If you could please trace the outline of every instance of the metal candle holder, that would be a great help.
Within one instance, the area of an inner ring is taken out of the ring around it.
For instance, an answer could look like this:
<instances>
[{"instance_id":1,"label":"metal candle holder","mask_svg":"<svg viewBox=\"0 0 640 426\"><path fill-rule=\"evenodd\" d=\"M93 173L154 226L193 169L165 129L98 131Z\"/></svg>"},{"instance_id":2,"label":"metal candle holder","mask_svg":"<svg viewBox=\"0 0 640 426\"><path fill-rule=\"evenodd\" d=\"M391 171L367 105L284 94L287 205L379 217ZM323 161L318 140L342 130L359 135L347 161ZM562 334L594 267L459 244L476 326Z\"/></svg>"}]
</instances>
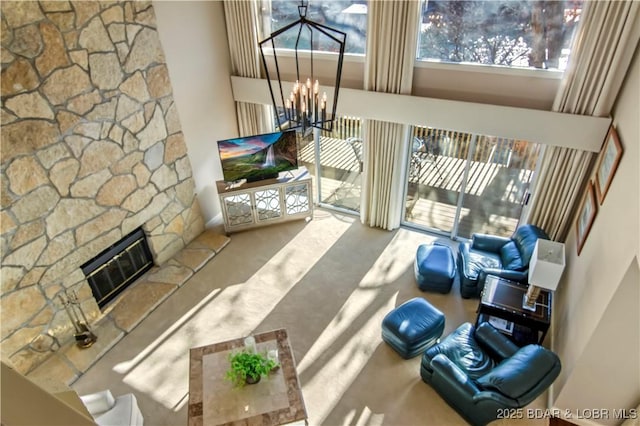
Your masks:
<instances>
[{"instance_id":1,"label":"metal candle holder","mask_svg":"<svg viewBox=\"0 0 640 426\"><path fill-rule=\"evenodd\" d=\"M89 323L84 312L81 307L79 300L75 291L66 292L66 299L61 294L59 297L75 329L74 337L78 346L83 349L92 346L97 339L97 337L90 328Z\"/></svg>"}]
</instances>

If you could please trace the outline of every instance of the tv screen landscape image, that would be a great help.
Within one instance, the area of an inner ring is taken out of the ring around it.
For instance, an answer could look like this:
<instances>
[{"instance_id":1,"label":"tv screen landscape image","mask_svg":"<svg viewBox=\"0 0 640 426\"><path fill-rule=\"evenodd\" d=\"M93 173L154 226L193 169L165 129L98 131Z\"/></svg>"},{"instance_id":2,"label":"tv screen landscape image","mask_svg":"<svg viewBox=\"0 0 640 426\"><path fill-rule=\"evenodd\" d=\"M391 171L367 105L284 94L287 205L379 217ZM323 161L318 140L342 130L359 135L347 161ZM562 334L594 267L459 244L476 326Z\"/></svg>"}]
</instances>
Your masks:
<instances>
[{"instance_id":1,"label":"tv screen landscape image","mask_svg":"<svg viewBox=\"0 0 640 426\"><path fill-rule=\"evenodd\" d=\"M297 138L295 129L282 132L277 132L225 140L218 141L218 148L222 166L224 182L234 182L245 179L249 182L277 177L280 172L298 169L297 154Z\"/></svg>"}]
</instances>

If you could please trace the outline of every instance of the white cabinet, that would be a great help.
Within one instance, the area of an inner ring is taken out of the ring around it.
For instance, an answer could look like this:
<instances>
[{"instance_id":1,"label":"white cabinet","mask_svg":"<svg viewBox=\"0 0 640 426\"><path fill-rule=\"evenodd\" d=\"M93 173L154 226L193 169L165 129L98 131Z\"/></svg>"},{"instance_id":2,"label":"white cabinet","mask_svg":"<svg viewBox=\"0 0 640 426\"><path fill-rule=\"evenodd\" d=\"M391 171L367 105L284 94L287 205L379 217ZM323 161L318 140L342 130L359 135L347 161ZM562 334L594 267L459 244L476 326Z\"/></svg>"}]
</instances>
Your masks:
<instances>
[{"instance_id":1,"label":"white cabinet","mask_svg":"<svg viewBox=\"0 0 640 426\"><path fill-rule=\"evenodd\" d=\"M311 217L313 213L311 178L305 167L292 172L282 173L279 178L255 182L228 185L225 181L218 181L217 185L226 233L287 221Z\"/></svg>"}]
</instances>

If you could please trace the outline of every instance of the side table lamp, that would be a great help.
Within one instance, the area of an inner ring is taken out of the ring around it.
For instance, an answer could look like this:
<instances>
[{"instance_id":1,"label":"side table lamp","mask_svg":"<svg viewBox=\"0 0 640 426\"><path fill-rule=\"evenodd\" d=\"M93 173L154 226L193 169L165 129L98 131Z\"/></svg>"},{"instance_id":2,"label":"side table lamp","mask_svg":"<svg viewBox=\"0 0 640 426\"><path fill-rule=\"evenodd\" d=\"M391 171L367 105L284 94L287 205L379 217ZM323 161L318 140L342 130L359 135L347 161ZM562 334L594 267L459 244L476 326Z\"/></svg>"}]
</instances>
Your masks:
<instances>
[{"instance_id":1,"label":"side table lamp","mask_svg":"<svg viewBox=\"0 0 640 426\"><path fill-rule=\"evenodd\" d=\"M535 246L530 263L529 276L528 275L529 286L527 292L523 298L523 309L535 311L536 307L536 301L542 288L555 292L565 267L565 249L564 244L548 240L538 239Z\"/></svg>"}]
</instances>

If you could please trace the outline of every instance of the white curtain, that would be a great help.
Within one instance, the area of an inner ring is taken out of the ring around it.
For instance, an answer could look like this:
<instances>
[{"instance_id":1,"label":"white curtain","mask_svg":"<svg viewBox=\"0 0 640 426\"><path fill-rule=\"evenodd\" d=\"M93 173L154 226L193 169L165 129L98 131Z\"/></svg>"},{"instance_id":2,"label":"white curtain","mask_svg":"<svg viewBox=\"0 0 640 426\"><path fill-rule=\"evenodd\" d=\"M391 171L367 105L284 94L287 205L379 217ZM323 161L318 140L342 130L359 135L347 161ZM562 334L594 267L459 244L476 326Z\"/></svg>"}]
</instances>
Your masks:
<instances>
[{"instance_id":1,"label":"white curtain","mask_svg":"<svg viewBox=\"0 0 640 426\"><path fill-rule=\"evenodd\" d=\"M581 17L582 23L572 49L572 55L553 106L553 111L596 116L609 116L640 37L640 2L630 1L587 1ZM545 230L553 240L564 241L569 233L577 204L580 200L592 168L595 154L588 152L567 148L549 146L545 150L531 208L525 221L539 226Z\"/></svg>"},{"instance_id":2,"label":"white curtain","mask_svg":"<svg viewBox=\"0 0 640 426\"><path fill-rule=\"evenodd\" d=\"M558 94L555 99L554 110L579 114L605 117L609 116L640 38L640 2L635 1L601 0L590 0L585 3L580 31L574 43L571 58Z\"/></svg>"},{"instance_id":3,"label":"white curtain","mask_svg":"<svg viewBox=\"0 0 640 426\"><path fill-rule=\"evenodd\" d=\"M230 52L232 71L234 75L243 77L260 78L261 74L260 55L258 49L258 10L256 1L224 1L225 18ZM241 102L236 102L237 116L240 136L245 136L266 133L273 131L273 123L272 110L270 106Z\"/></svg>"},{"instance_id":4,"label":"white curtain","mask_svg":"<svg viewBox=\"0 0 640 426\"><path fill-rule=\"evenodd\" d=\"M416 0L406 1L372 1L368 3L368 15L367 44L365 70L365 90L402 94L411 94L413 71L416 52L420 11L420 2ZM403 194L402 185L405 170L399 165L404 164L407 151L407 126L374 120L366 120L364 124L364 165L361 206L361 220L364 224L389 230L399 227L401 218Z\"/></svg>"}]
</instances>

